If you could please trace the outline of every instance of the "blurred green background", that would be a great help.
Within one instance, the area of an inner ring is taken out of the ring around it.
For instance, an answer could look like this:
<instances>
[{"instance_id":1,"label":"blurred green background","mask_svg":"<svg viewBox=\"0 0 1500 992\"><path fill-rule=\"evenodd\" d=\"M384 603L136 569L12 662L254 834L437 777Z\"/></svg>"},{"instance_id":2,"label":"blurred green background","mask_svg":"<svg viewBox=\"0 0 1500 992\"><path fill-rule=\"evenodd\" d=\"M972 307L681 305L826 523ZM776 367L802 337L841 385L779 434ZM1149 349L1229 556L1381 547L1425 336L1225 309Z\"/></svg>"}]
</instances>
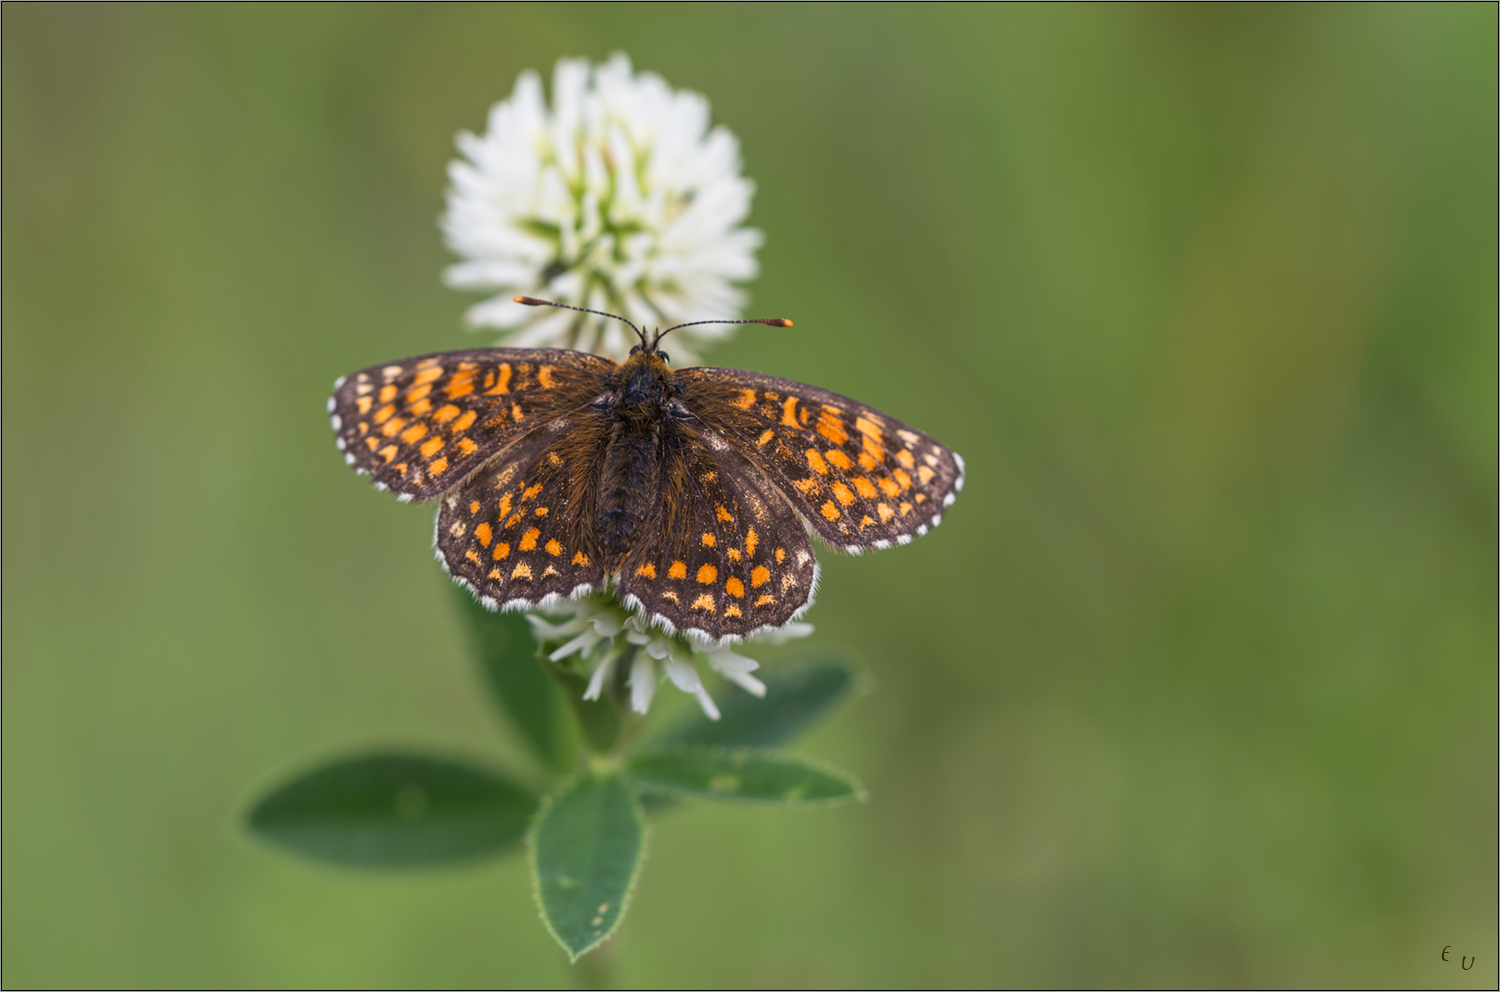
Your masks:
<instances>
[{"instance_id":1,"label":"blurred green background","mask_svg":"<svg viewBox=\"0 0 1500 992\"><path fill-rule=\"evenodd\" d=\"M759 185L751 222L767 233L752 311L795 318L796 331L748 330L709 357L850 394L930 432L967 456L969 484L940 530L909 547L852 560L825 553L817 637L862 659L874 689L799 747L860 773L873 801L827 812L691 807L660 820L630 918L609 951L623 983L662 987L1023 985L1496 986L1497 14L1494 6L1069 7L507 6L5 6L3 13L4 985L9 986L557 986L573 978L538 922L521 859L426 875L354 875L295 862L247 841L236 821L253 792L310 760L388 742L513 763L518 749L495 729L431 544L431 514L370 490L337 457L323 409L334 376L380 361L476 343L459 318L473 298L444 289L437 218L455 131L477 128L523 69L615 51L710 99Z\"/></svg>"}]
</instances>

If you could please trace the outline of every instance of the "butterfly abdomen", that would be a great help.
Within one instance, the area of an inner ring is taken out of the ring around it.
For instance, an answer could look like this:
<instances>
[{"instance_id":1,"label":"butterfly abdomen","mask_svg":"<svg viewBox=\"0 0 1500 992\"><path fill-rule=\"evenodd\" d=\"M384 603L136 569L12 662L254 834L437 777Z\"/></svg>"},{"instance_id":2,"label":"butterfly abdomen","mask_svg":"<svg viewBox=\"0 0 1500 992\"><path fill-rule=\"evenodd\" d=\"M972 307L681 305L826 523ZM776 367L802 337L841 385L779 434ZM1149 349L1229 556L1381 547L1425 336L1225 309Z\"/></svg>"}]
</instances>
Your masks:
<instances>
[{"instance_id":1,"label":"butterfly abdomen","mask_svg":"<svg viewBox=\"0 0 1500 992\"><path fill-rule=\"evenodd\" d=\"M660 484L662 460L662 422L619 419L612 424L607 448L604 454L594 530L606 570L615 570L639 538L654 508Z\"/></svg>"}]
</instances>

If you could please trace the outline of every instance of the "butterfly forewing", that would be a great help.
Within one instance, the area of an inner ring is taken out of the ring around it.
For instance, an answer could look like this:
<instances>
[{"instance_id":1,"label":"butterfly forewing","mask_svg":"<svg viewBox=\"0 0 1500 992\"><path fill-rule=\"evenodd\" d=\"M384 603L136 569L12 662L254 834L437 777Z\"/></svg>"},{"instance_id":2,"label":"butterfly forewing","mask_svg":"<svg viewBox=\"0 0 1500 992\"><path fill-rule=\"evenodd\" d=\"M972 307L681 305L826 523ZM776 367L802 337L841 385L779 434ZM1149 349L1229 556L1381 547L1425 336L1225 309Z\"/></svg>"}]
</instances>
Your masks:
<instances>
[{"instance_id":1,"label":"butterfly forewing","mask_svg":"<svg viewBox=\"0 0 1500 992\"><path fill-rule=\"evenodd\" d=\"M800 383L744 371L704 367L679 370L673 379L682 383L681 401L693 415L764 469L797 512L830 544L851 551L902 544L936 526L963 483L963 461L950 449L893 418L840 395Z\"/></svg>"},{"instance_id":2,"label":"butterfly forewing","mask_svg":"<svg viewBox=\"0 0 1500 992\"><path fill-rule=\"evenodd\" d=\"M442 500L436 526L436 549L452 575L467 583L490 608L538 605L552 597L578 596L602 584L605 573L585 524L586 516L578 511L577 467L572 456L577 447L571 436L588 427L580 422L586 415L556 417L511 445Z\"/></svg>"},{"instance_id":3,"label":"butterfly forewing","mask_svg":"<svg viewBox=\"0 0 1500 992\"><path fill-rule=\"evenodd\" d=\"M349 464L374 476L376 482L407 498L430 499L452 489L508 443L563 412L576 409L600 394L602 379L617 368L614 362L581 352L546 349L480 349L423 356L362 370L340 381L329 405L338 442Z\"/></svg>"},{"instance_id":4,"label":"butterfly forewing","mask_svg":"<svg viewBox=\"0 0 1500 992\"><path fill-rule=\"evenodd\" d=\"M619 573L622 594L638 603L655 620L664 620L674 629L693 632L714 640L743 637L761 628L782 626L808 606L816 581L817 568L805 528L769 479L721 438L701 436L690 423L671 435L660 496L661 510L649 535L628 555Z\"/></svg>"}]
</instances>

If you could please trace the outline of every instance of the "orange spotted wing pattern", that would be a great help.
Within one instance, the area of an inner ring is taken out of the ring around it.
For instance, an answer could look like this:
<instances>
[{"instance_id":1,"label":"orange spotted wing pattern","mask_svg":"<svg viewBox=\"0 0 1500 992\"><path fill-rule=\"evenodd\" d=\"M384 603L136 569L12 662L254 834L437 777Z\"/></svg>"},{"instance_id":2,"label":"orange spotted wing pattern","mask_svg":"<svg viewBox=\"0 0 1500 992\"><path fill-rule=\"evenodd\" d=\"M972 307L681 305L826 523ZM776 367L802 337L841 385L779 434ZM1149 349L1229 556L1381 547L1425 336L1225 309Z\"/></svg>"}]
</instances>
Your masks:
<instances>
[{"instance_id":1,"label":"orange spotted wing pattern","mask_svg":"<svg viewBox=\"0 0 1500 992\"><path fill-rule=\"evenodd\" d=\"M672 461L672 474L663 479L663 509L653 532L629 554L620 572L620 589L628 604L641 606L649 614L667 619L671 625L716 640L742 636L756 629L781 626L801 613L809 603L817 581L817 567L806 529L767 475L714 433L701 436L691 424L683 430L681 457Z\"/></svg>"},{"instance_id":2,"label":"orange spotted wing pattern","mask_svg":"<svg viewBox=\"0 0 1500 992\"><path fill-rule=\"evenodd\" d=\"M585 593L601 586L606 575L585 525L585 516L576 511L570 479L578 474L569 470L567 435L578 427L579 416L554 418L503 451L440 501L435 540L438 556L453 576L469 585L489 609L530 606Z\"/></svg>"},{"instance_id":3,"label":"orange spotted wing pattern","mask_svg":"<svg viewBox=\"0 0 1500 992\"><path fill-rule=\"evenodd\" d=\"M535 606L616 584L623 599L658 624L723 642L794 620L810 604L818 574L807 531L850 553L905 543L935 526L963 483L963 460L932 438L866 406L825 390L754 373L708 367L671 371L655 345L639 349L623 366L593 355L565 350L485 349L430 355L365 370L340 380L329 404L338 445L349 463L404 499L441 499L435 539L439 559L490 608Z\"/></svg>"},{"instance_id":4,"label":"orange spotted wing pattern","mask_svg":"<svg viewBox=\"0 0 1500 992\"><path fill-rule=\"evenodd\" d=\"M546 349L481 349L424 356L363 370L339 380L329 401L331 419L347 463L405 499L431 499L449 491L507 443L561 413L578 407L598 394L600 378L618 367L612 361L582 352Z\"/></svg>"},{"instance_id":5,"label":"orange spotted wing pattern","mask_svg":"<svg viewBox=\"0 0 1500 992\"><path fill-rule=\"evenodd\" d=\"M875 410L840 395L792 381L736 370L702 367L675 372L683 404L695 412L707 428L714 430L763 468L793 507L827 543L850 552L903 544L935 527L963 484L964 466L961 457L929 436Z\"/></svg>"}]
</instances>

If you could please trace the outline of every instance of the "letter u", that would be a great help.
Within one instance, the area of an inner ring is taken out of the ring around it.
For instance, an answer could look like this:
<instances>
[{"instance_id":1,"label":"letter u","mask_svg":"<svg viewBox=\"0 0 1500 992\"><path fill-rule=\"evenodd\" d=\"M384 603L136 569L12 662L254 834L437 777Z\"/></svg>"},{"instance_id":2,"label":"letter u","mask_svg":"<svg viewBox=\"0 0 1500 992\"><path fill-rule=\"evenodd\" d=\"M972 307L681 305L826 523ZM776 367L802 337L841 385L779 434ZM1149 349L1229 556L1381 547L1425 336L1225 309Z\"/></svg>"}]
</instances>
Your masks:
<instances>
[{"instance_id":1,"label":"letter u","mask_svg":"<svg viewBox=\"0 0 1500 992\"><path fill-rule=\"evenodd\" d=\"M1475 961L1477 961L1477 956L1471 959L1461 956L1461 968L1466 971L1471 970Z\"/></svg>"}]
</instances>

